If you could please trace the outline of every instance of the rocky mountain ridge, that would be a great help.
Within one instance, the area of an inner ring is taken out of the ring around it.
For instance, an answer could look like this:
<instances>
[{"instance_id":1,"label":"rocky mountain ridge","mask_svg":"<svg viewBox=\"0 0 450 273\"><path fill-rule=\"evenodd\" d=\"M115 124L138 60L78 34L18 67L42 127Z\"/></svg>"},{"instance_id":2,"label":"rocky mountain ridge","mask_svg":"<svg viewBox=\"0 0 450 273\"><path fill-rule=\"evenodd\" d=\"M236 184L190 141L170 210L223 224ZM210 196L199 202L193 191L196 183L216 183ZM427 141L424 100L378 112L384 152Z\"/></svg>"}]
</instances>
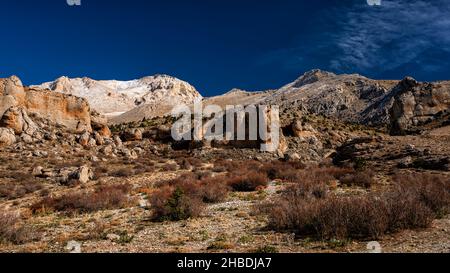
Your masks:
<instances>
[{"instance_id":1,"label":"rocky mountain ridge","mask_svg":"<svg viewBox=\"0 0 450 273\"><path fill-rule=\"evenodd\" d=\"M276 90L253 92L238 89L234 89L222 95L203 99L204 106L214 104L219 106L260 104L279 105L282 113L299 112L339 119L346 122L389 129L392 134L401 134L407 131L418 131L413 128L431 124L426 128L440 126L447 123L449 110L450 82L421 83L409 77L400 81L388 80L373 80L357 74L341 75L319 70L311 70L294 81ZM120 124L169 115L173 106L180 104L191 104L202 96L192 85L172 77L164 75L158 75L131 81L97 81L87 78L70 79L64 76L53 82L27 88L30 99L37 92L45 93L68 94L83 97L93 109L109 117L109 124ZM1 111L5 112L10 105L9 98L5 97ZM14 90L14 83L10 81L4 89Z\"/></svg>"},{"instance_id":2,"label":"rocky mountain ridge","mask_svg":"<svg viewBox=\"0 0 450 273\"><path fill-rule=\"evenodd\" d=\"M142 105L174 106L180 103L190 104L197 98L201 96L195 88L188 83L167 75L157 75L129 81L105 80L98 81L86 77L82 78L75 78L61 77L54 81L31 87L39 89L46 89L65 94L73 95L84 98L88 101L93 109L102 114L113 117L122 114Z\"/></svg>"}]
</instances>

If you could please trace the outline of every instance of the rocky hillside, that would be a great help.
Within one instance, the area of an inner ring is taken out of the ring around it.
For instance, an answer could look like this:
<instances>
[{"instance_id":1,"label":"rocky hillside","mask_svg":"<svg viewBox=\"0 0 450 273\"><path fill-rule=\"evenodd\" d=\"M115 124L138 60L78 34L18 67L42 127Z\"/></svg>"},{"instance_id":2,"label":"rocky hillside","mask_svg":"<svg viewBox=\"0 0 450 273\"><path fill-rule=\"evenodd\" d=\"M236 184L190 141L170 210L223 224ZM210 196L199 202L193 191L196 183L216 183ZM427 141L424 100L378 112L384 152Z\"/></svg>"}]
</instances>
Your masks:
<instances>
[{"instance_id":1,"label":"rocky hillside","mask_svg":"<svg viewBox=\"0 0 450 273\"><path fill-rule=\"evenodd\" d=\"M299 109L305 112L338 118L345 121L370 125L376 125L388 122L388 111L390 107L389 103L369 111L367 110L373 105L378 105L396 84L396 81L380 81L369 79L360 75L355 74L349 75L336 75L332 73L319 70L313 70L303 75L295 81L282 87L272 95L267 97L264 102L270 104L278 104L286 111L292 108Z\"/></svg>"},{"instance_id":2,"label":"rocky hillside","mask_svg":"<svg viewBox=\"0 0 450 273\"><path fill-rule=\"evenodd\" d=\"M118 116L133 109L143 105L158 106L173 106L180 103L190 104L197 98L201 96L193 86L188 83L167 75L156 75L135 80L127 81L121 81L111 80L99 81L88 78L72 78L62 77L52 82L45 83L38 86L33 86L33 88L40 89L49 89L61 93L73 95L84 98L88 101L92 108L102 114L109 116Z\"/></svg>"},{"instance_id":3,"label":"rocky hillside","mask_svg":"<svg viewBox=\"0 0 450 273\"><path fill-rule=\"evenodd\" d=\"M336 118L342 121L377 127L389 127L393 134L416 131L420 131L421 127L427 125L425 129L437 128L448 123L450 106L450 82L420 83L409 77L400 81L372 80L357 74L347 75L339 75L319 70L313 70L306 73L293 82L273 91L259 92L248 92L236 89L221 96L206 99L204 104L216 104L220 105L233 104L257 104L280 105L282 113L287 114L299 111L308 114L321 115L332 118Z\"/></svg>"}]
</instances>

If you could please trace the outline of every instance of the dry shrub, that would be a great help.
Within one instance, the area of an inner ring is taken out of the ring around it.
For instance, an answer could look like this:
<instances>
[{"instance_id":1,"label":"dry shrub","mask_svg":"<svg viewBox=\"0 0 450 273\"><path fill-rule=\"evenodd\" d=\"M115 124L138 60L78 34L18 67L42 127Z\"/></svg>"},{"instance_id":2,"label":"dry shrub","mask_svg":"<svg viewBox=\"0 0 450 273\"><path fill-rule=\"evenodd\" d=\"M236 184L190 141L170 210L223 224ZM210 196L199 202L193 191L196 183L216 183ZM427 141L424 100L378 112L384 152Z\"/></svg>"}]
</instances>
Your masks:
<instances>
[{"instance_id":1,"label":"dry shrub","mask_svg":"<svg viewBox=\"0 0 450 273\"><path fill-rule=\"evenodd\" d=\"M213 172L209 171L210 170L206 170L204 171L195 171L194 175L196 176L198 180L201 180L206 179L213 178Z\"/></svg>"},{"instance_id":2,"label":"dry shrub","mask_svg":"<svg viewBox=\"0 0 450 273\"><path fill-rule=\"evenodd\" d=\"M213 178L209 178L200 181L201 195L203 202L208 203L217 203L221 202L225 200L229 191L229 189L226 184Z\"/></svg>"},{"instance_id":3,"label":"dry shrub","mask_svg":"<svg viewBox=\"0 0 450 273\"><path fill-rule=\"evenodd\" d=\"M189 158L185 158L184 160L191 165L197 168L202 166L203 165L203 161L197 158L193 157L187 157Z\"/></svg>"},{"instance_id":4,"label":"dry shrub","mask_svg":"<svg viewBox=\"0 0 450 273\"><path fill-rule=\"evenodd\" d=\"M241 169L243 165L242 162L228 160L220 159L219 159L214 162L214 166L213 171L216 172L231 172L237 169Z\"/></svg>"},{"instance_id":5,"label":"dry shrub","mask_svg":"<svg viewBox=\"0 0 450 273\"><path fill-rule=\"evenodd\" d=\"M48 197L32 205L31 209L34 213L52 211L59 211L71 214L78 212L79 213L87 213L102 210L123 208L131 204L128 195L131 189L130 184L120 184L118 185L103 185L99 186L92 192L74 192L66 194L60 197Z\"/></svg>"},{"instance_id":6,"label":"dry shrub","mask_svg":"<svg viewBox=\"0 0 450 273\"><path fill-rule=\"evenodd\" d=\"M260 171L265 172L270 179L280 179L286 182L296 182L308 180L312 180L320 182L325 180L328 181L336 179L339 179L345 175L349 174L354 172L354 169L325 166L317 167L319 166L311 166L309 167L304 164L300 162L290 162L274 161L269 163L264 164L264 166L260 168Z\"/></svg>"},{"instance_id":7,"label":"dry shrub","mask_svg":"<svg viewBox=\"0 0 450 273\"><path fill-rule=\"evenodd\" d=\"M129 167L125 168L122 168L118 170L113 171L111 174L111 176L118 177L129 177L134 175L135 174L133 169Z\"/></svg>"},{"instance_id":8,"label":"dry shrub","mask_svg":"<svg viewBox=\"0 0 450 273\"><path fill-rule=\"evenodd\" d=\"M353 238L376 239L385 234L407 229L422 228L429 227L433 220L444 212L448 213L450 198L450 190L449 181L441 177L426 175L422 176L408 177L402 176L396 178L396 186L388 192L358 196L343 196L316 194L323 191L310 185L301 183L288 187L278 200L270 204L263 204L261 211L269 214L270 226L273 230L294 232L303 236L313 236L320 239L342 239Z\"/></svg>"},{"instance_id":9,"label":"dry shrub","mask_svg":"<svg viewBox=\"0 0 450 273\"><path fill-rule=\"evenodd\" d=\"M166 172L173 171L177 171L178 167L178 165L174 163L175 164L166 164L161 168L163 172L164 171Z\"/></svg>"},{"instance_id":10,"label":"dry shrub","mask_svg":"<svg viewBox=\"0 0 450 273\"><path fill-rule=\"evenodd\" d=\"M350 174L348 174L340 178L340 183L344 185L351 186L357 186L361 187L368 188L372 187L375 181L374 182L374 177L375 175L373 171L367 170L363 170L365 171L358 171L354 173Z\"/></svg>"},{"instance_id":11,"label":"dry shrub","mask_svg":"<svg viewBox=\"0 0 450 273\"><path fill-rule=\"evenodd\" d=\"M150 192L149 196L153 210L152 219L155 221L175 221L184 220L193 217L197 217L202 211L206 203L217 203L223 201L227 196L229 189L224 176L216 177L202 177L193 173L189 173L169 181L163 181L155 185L159 189L155 192Z\"/></svg>"},{"instance_id":12,"label":"dry shrub","mask_svg":"<svg viewBox=\"0 0 450 273\"><path fill-rule=\"evenodd\" d=\"M151 203L153 211L152 218L155 221L177 221L184 220L188 219L192 217L197 217L202 211L204 207L202 201L198 198L185 193L185 192L181 187L165 186L161 188L151 196Z\"/></svg>"},{"instance_id":13,"label":"dry shrub","mask_svg":"<svg viewBox=\"0 0 450 273\"><path fill-rule=\"evenodd\" d=\"M134 174L137 175L146 173L150 173L155 172L156 168L155 169L154 165L147 165L139 163L138 163L134 166L133 171L134 169Z\"/></svg>"},{"instance_id":14,"label":"dry shrub","mask_svg":"<svg viewBox=\"0 0 450 273\"><path fill-rule=\"evenodd\" d=\"M103 166L98 166L94 167L94 180L97 180L108 175L108 168L107 168Z\"/></svg>"},{"instance_id":15,"label":"dry shrub","mask_svg":"<svg viewBox=\"0 0 450 273\"><path fill-rule=\"evenodd\" d=\"M412 175L397 175L394 177L394 181L397 187L404 191L408 191L420 196L421 201L425 203L438 217L442 217L445 215L450 213L450 178L447 178L441 175L423 174L416 174Z\"/></svg>"},{"instance_id":16,"label":"dry shrub","mask_svg":"<svg viewBox=\"0 0 450 273\"><path fill-rule=\"evenodd\" d=\"M8 211L0 210L0 243L5 243L22 244L32 239L32 235L31 230L24 225L21 221L20 217L17 213Z\"/></svg>"},{"instance_id":17,"label":"dry shrub","mask_svg":"<svg viewBox=\"0 0 450 273\"><path fill-rule=\"evenodd\" d=\"M183 159L184 160L180 160L178 163L181 169L184 170L190 170L194 168L191 163L187 160Z\"/></svg>"},{"instance_id":18,"label":"dry shrub","mask_svg":"<svg viewBox=\"0 0 450 273\"><path fill-rule=\"evenodd\" d=\"M267 187L269 181L268 178L265 174L258 172L254 171L253 171L243 174L236 174L228 181L228 185L235 191L244 192L249 192L257 190L260 188Z\"/></svg>"},{"instance_id":19,"label":"dry shrub","mask_svg":"<svg viewBox=\"0 0 450 273\"><path fill-rule=\"evenodd\" d=\"M259 170L267 175L269 179L273 180L276 179L280 179L291 182L295 182L299 176L298 170L302 169L306 166L300 163L290 162L274 161L267 163L263 164L259 169Z\"/></svg>"},{"instance_id":20,"label":"dry shrub","mask_svg":"<svg viewBox=\"0 0 450 273\"><path fill-rule=\"evenodd\" d=\"M283 194L287 199L297 198L309 200L312 199L321 199L327 196L329 190L326 182L322 181L309 180L305 180L304 182L294 184L287 187ZM291 194L293 196L287 196Z\"/></svg>"},{"instance_id":21,"label":"dry shrub","mask_svg":"<svg viewBox=\"0 0 450 273\"><path fill-rule=\"evenodd\" d=\"M333 167L318 167L314 166L303 169L285 168L287 169L278 169L274 177L281 179L286 182L305 183L314 183L318 184L327 183L331 181L339 179L347 175L354 173L354 170L350 169Z\"/></svg>"},{"instance_id":22,"label":"dry shrub","mask_svg":"<svg viewBox=\"0 0 450 273\"><path fill-rule=\"evenodd\" d=\"M333 178L339 180L344 177L355 173L355 170L351 168L330 167L323 167L321 168L315 168L315 172L319 174L317 175L322 175Z\"/></svg>"},{"instance_id":23,"label":"dry shrub","mask_svg":"<svg viewBox=\"0 0 450 273\"><path fill-rule=\"evenodd\" d=\"M280 231L292 231L301 236L312 236L321 239L345 239L349 237L376 237L384 233L386 223L383 218L373 217L372 213L377 211L373 209L374 204L363 198L354 199L346 198L329 197L325 199L319 199L309 200L300 198L290 199L284 199L271 209L270 214L270 228Z\"/></svg>"},{"instance_id":24,"label":"dry shrub","mask_svg":"<svg viewBox=\"0 0 450 273\"><path fill-rule=\"evenodd\" d=\"M21 198L27 195L38 191L43 189L45 187L39 181L32 179L34 180L23 181L13 182L15 181L0 184L0 198L6 198L10 200Z\"/></svg>"},{"instance_id":25,"label":"dry shrub","mask_svg":"<svg viewBox=\"0 0 450 273\"><path fill-rule=\"evenodd\" d=\"M183 175L176 179L162 183L161 186L166 185L171 186L175 188L180 188L183 192L192 197L201 200L206 203L217 203L223 201L226 197L229 191L228 187L224 181L224 177L222 176L214 178L210 177L200 177L194 174L189 173L191 174Z\"/></svg>"}]
</instances>

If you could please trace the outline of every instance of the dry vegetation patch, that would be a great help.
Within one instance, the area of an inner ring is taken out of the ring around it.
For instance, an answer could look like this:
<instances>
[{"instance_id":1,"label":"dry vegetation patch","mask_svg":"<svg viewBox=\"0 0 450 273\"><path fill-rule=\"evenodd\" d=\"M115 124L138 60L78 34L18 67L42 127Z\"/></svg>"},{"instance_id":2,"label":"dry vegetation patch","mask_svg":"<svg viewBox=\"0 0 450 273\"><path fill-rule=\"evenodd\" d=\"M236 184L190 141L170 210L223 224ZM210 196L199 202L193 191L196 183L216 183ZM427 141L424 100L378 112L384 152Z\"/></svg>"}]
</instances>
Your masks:
<instances>
[{"instance_id":1,"label":"dry vegetation patch","mask_svg":"<svg viewBox=\"0 0 450 273\"><path fill-rule=\"evenodd\" d=\"M328 190L323 182L318 184L309 182L298 183L288 187L276 201L262 206L261 210L269 214L269 227L274 230L294 232L300 236L312 236L319 239L346 239L350 238L363 239L376 239L387 233L396 232L405 229L428 228L433 220L448 211L450 199L449 193L450 187L449 181L439 176L425 175L414 178L407 176L396 176L394 188L385 192L360 195L338 195L334 193L326 194Z\"/></svg>"},{"instance_id":2,"label":"dry vegetation patch","mask_svg":"<svg viewBox=\"0 0 450 273\"><path fill-rule=\"evenodd\" d=\"M22 244L32 239L32 233L30 229L26 227L22 221L21 222L20 215L16 212L8 211L4 210L0 210L0 243L5 243Z\"/></svg>"},{"instance_id":3,"label":"dry vegetation patch","mask_svg":"<svg viewBox=\"0 0 450 273\"><path fill-rule=\"evenodd\" d=\"M70 193L65 194L59 197L47 197L36 203L31 206L31 210L35 213L44 212L50 212L54 211L59 212L64 212L69 214L78 213L88 213L103 210L125 208L134 202L129 196L132 187L128 184L119 184L117 185L103 185L97 186L95 190L90 192L80 191L73 191Z\"/></svg>"}]
</instances>

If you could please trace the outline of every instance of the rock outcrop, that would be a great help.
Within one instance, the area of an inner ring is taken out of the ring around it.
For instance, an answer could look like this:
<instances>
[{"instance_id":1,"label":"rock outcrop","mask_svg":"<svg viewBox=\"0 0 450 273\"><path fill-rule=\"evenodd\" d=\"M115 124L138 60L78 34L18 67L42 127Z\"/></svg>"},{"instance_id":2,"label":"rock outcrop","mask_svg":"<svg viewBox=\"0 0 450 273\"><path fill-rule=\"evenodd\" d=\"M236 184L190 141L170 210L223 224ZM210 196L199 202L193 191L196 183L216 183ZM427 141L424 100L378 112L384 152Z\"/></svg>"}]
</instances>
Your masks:
<instances>
[{"instance_id":1,"label":"rock outcrop","mask_svg":"<svg viewBox=\"0 0 450 273\"><path fill-rule=\"evenodd\" d=\"M8 146L14 144L16 141L16 137L14 133L14 130L9 128L0 128L0 147L3 146Z\"/></svg>"},{"instance_id":2,"label":"rock outcrop","mask_svg":"<svg viewBox=\"0 0 450 273\"><path fill-rule=\"evenodd\" d=\"M23 108L19 107L11 107L4 113L0 120L0 127L4 127L13 129L15 134L19 135L25 133L31 136L38 130L38 127Z\"/></svg>"},{"instance_id":3,"label":"rock outcrop","mask_svg":"<svg viewBox=\"0 0 450 273\"><path fill-rule=\"evenodd\" d=\"M77 132L81 132L85 130L92 131L91 123L90 108L86 100L77 97L44 90L31 89L23 86L19 78L15 76L5 79L0 79L0 116L3 116L11 107L18 107L24 109L29 114L36 115L41 118L47 119L57 124L64 126L68 129ZM15 113L9 113L9 118L14 118Z\"/></svg>"},{"instance_id":4,"label":"rock outcrop","mask_svg":"<svg viewBox=\"0 0 450 273\"><path fill-rule=\"evenodd\" d=\"M434 122L442 117L446 117L450 112L450 85L443 83L420 83L412 78L407 77L398 84L393 90L394 96L394 102L390 112L390 131L392 135L401 135L411 133L419 133L422 126Z\"/></svg>"},{"instance_id":5,"label":"rock outcrop","mask_svg":"<svg viewBox=\"0 0 450 273\"><path fill-rule=\"evenodd\" d=\"M18 77L14 76L4 79L0 79L0 127L11 129L14 134L19 136L18 140L28 143L44 140L48 140L52 141L57 139L56 131L63 131L73 134L81 134L85 132L90 136L94 131L97 136L93 141L102 143L103 138L111 138L111 132L107 125L107 119L101 115L95 112L91 112L89 104L85 99L46 90L40 90L24 87ZM9 135L8 131L3 130L3 146L14 141ZM91 141L90 137L87 142Z\"/></svg>"}]
</instances>

